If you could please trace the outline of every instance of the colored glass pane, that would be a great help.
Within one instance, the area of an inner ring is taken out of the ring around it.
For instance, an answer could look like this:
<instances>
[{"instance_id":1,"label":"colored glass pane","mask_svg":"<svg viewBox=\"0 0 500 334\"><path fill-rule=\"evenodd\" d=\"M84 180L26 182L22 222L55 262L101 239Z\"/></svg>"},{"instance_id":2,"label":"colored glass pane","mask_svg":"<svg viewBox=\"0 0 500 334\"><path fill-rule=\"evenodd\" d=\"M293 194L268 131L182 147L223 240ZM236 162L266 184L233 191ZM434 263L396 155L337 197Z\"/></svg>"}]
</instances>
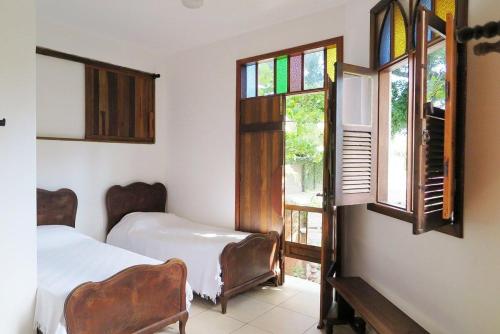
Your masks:
<instances>
[{"instance_id":1,"label":"colored glass pane","mask_svg":"<svg viewBox=\"0 0 500 334\"><path fill-rule=\"evenodd\" d=\"M246 97L248 98L255 97L256 95L256 65L254 64L247 64L246 67Z\"/></svg>"},{"instance_id":2,"label":"colored glass pane","mask_svg":"<svg viewBox=\"0 0 500 334\"><path fill-rule=\"evenodd\" d=\"M401 56L406 52L406 28L405 21L401 10L397 3L394 7L394 58Z\"/></svg>"},{"instance_id":3,"label":"colored glass pane","mask_svg":"<svg viewBox=\"0 0 500 334\"><path fill-rule=\"evenodd\" d=\"M322 88L324 83L324 50L319 50L321 51L312 52L304 54L304 89L311 89Z\"/></svg>"},{"instance_id":4,"label":"colored glass pane","mask_svg":"<svg viewBox=\"0 0 500 334\"><path fill-rule=\"evenodd\" d=\"M296 55L291 57L290 58L290 91L293 92L300 91L302 88L302 55Z\"/></svg>"},{"instance_id":5,"label":"colored glass pane","mask_svg":"<svg viewBox=\"0 0 500 334\"><path fill-rule=\"evenodd\" d=\"M276 59L276 93L279 94L283 93L287 93L288 89L288 56L281 56Z\"/></svg>"},{"instance_id":6,"label":"colored glass pane","mask_svg":"<svg viewBox=\"0 0 500 334\"><path fill-rule=\"evenodd\" d=\"M435 11L436 15L441 18L441 19L446 20L446 16L448 13L455 14L455 0L436 0L435 7L436 5Z\"/></svg>"},{"instance_id":7,"label":"colored glass pane","mask_svg":"<svg viewBox=\"0 0 500 334\"><path fill-rule=\"evenodd\" d=\"M432 10L432 1L430 0L421 0L417 2L415 6L415 10L420 5L421 5L427 9L430 10ZM417 24L416 19L416 13L415 15L415 21L413 27L413 34L414 36L413 45L416 46L417 34L416 28ZM432 30L431 32L429 28L428 35L428 36L427 40L430 41L432 40Z\"/></svg>"},{"instance_id":8,"label":"colored glass pane","mask_svg":"<svg viewBox=\"0 0 500 334\"><path fill-rule=\"evenodd\" d=\"M270 60L258 63L258 96L270 95L274 94L274 60Z\"/></svg>"},{"instance_id":9,"label":"colored glass pane","mask_svg":"<svg viewBox=\"0 0 500 334\"><path fill-rule=\"evenodd\" d=\"M335 64L337 60L337 51L336 46L334 46L327 49L327 73L331 81L335 81Z\"/></svg>"},{"instance_id":10,"label":"colored glass pane","mask_svg":"<svg viewBox=\"0 0 500 334\"><path fill-rule=\"evenodd\" d=\"M384 65L390 61L391 39L391 26L389 18L391 12L387 12L387 13L382 24L382 28L380 36L379 47L379 64Z\"/></svg>"}]
</instances>

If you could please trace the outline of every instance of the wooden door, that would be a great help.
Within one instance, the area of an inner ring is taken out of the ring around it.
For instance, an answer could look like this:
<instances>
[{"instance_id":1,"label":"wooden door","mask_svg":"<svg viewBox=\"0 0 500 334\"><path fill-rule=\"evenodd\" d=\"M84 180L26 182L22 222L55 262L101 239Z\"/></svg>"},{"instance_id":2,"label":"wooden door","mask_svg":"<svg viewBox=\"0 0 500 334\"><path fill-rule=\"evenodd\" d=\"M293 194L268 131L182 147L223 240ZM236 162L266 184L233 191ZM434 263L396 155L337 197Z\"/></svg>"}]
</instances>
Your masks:
<instances>
[{"instance_id":1,"label":"wooden door","mask_svg":"<svg viewBox=\"0 0 500 334\"><path fill-rule=\"evenodd\" d=\"M258 232L263 233L271 231L282 233L283 225L283 194L284 190L283 181L284 148L283 109L282 96L272 96L249 99L241 101L240 111L239 190L239 230L249 232Z\"/></svg>"}]
</instances>

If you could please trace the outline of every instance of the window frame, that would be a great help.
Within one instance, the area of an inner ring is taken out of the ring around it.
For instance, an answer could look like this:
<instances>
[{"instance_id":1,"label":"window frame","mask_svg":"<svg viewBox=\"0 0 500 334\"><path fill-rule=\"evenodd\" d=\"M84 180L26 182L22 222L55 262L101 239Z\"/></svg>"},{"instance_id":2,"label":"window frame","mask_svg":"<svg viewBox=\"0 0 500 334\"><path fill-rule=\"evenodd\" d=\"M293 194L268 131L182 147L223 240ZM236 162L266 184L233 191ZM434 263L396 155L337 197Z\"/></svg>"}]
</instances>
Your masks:
<instances>
[{"instance_id":1,"label":"window frame","mask_svg":"<svg viewBox=\"0 0 500 334\"><path fill-rule=\"evenodd\" d=\"M395 0L382 0L370 10L370 66L379 72L379 88L381 73L388 70L407 58L409 69L408 118L407 185L411 186L407 189L407 203L405 209L379 201L379 189L378 181L381 174L377 170L377 194L375 203L366 204L368 210L406 222L414 224L416 220L416 216L413 210L414 182L413 173L414 163L414 126L415 108L414 104L415 94L415 78L416 52L414 44L414 27L416 19L416 11L414 7L418 0L409 0L409 13L404 13L408 17L407 34L407 52L401 56L393 59L379 67L379 35L377 17L391 6L400 4ZM467 53L465 45L457 45L458 60L457 71L458 75L457 80L457 137L456 146L458 170L455 189L456 202L460 204L458 210L455 226L447 225L435 230L454 236L463 237L463 225L464 155L466 84L466 59ZM457 27L467 26L468 0L455 0L455 15ZM379 130L379 141L386 133L380 132L380 91L379 94L378 104ZM428 43L430 48L442 42L444 38L435 38ZM380 145L377 145L378 159L382 158L380 151ZM435 9L435 0L432 0L433 8L432 13ZM380 159L376 168L380 169Z\"/></svg>"}]
</instances>

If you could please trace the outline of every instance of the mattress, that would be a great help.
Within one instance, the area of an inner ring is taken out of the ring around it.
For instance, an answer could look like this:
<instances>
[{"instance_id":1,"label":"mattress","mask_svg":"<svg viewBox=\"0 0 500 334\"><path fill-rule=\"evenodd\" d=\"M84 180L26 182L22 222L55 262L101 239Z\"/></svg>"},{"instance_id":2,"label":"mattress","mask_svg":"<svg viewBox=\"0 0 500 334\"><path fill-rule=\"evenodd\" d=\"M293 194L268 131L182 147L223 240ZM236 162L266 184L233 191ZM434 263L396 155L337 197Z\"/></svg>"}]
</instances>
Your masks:
<instances>
[{"instance_id":1,"label":"mattress","mask_svg":"<svg viewBox=\"0 0 500 334\"><path fill-rule=\"evenodd\" d=\"M64 304L67 297L74 288L83 283L91 281L101 281L106 279L122 270L134 265L145 264L156 265L165 262L150 258L100 242L87 236L68 226L52 225L48 226L38 226L37 231L38 285L36 297L35 320L35 326L45 334L66 334L64 315ZM190 286L186 283L187 310L193 297Z\"/></svg>"},{"instance_id":2,"label":"mattress","mask_svg":"<svg viewBox=\"0 0 500 334\"><path fill-rule=\"evenodd\" d=\"M220 256L224 248L227 244L245 239L250 234L232 230L196 223L169 213L151 212L135 212L127 215L111 230L107 238L107 243L162 261L173 257L181 259L185 262L188 269L188 280L196 293L215 302L217 297L221 294L222 288Z\"/></svg>"}]
</instances>

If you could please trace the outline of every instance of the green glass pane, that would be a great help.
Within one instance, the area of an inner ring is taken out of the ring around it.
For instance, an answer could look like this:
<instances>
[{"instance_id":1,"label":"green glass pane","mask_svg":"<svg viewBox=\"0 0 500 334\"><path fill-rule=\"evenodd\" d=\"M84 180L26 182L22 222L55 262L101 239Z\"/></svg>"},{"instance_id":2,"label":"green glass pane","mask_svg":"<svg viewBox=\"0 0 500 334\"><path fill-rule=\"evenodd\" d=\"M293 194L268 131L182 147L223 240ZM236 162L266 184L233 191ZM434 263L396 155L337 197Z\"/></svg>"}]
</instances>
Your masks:
<instances>
[{"instance_id":1,"label":"green glass pane","mask_svg":"<svg viewBox=\"0 0 500 334\"><path fill-rule=\"evenodd\" d=\"M277 94L286 93L288 92L288 56L282 56L276 59L276 92Z\"/></svg>"},{"instance_id":2,"label":"green glass pane","mask_svg":"<svg viewBox=\"0 0 500 334\"><path fill-rule=\"evenodd\" d=\"M270 95L274 94L274 60L269 60L258 63L258 96Z\"/></svg>"}]
</instances>

